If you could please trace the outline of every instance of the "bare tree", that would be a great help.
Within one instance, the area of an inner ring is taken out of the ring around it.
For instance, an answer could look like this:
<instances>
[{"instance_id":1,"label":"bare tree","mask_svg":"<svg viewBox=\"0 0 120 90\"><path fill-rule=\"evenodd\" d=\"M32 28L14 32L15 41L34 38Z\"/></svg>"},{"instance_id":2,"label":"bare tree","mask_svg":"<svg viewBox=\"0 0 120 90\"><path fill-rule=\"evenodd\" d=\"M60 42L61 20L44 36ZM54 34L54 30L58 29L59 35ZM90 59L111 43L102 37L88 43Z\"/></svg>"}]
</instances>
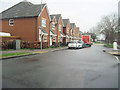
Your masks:
<instances>
[{"instance_id":1,"label":"bare tree","mask_svg":"<svg viewBox=\"0 0 120 90\"><path fill-rule=\"evenodd\" d=\"M117 14L112 14L108 16L104 16L98 24L96 28L97 28L97 29L100 33L105 35L105 41L108 43L113 43L113 41L115 41L117 37L118 25L118 19Z\"/></svg>"}]
</instances>

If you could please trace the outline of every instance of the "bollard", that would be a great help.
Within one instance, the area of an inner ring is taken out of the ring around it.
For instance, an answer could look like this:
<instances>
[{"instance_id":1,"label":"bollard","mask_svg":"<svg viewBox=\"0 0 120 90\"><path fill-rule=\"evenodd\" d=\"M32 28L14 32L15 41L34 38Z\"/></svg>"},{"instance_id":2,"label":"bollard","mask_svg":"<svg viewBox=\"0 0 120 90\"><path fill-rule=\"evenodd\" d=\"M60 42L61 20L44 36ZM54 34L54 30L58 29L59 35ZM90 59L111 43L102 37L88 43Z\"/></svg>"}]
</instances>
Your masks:
<instances>
[{"instance_id":1,"label":"bollard","mask_svg":"<svg viewBox=\"0 0 120 90\"><path fill-rule=\"evenodd\" d=\"M117 50L117 42L113 42L113 50Z\"/></svg>"}]
</instances>

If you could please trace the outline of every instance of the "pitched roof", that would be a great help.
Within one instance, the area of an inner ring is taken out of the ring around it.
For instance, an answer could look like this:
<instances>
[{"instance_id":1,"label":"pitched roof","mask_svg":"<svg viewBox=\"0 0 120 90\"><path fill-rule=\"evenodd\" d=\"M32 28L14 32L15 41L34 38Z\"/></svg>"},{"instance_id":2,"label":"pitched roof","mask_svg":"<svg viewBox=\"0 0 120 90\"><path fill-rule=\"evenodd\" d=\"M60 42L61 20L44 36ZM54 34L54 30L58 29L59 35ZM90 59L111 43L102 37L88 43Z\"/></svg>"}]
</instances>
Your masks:
<instances>
[{"instance_id":1,"label":"pitched roof","mask_svg":"<svg viewBox=\"0 0 120 90\"><path fill-rule=\"evenodd\" d=\"M67 26L69 19L63 19L63 27L67 27Z\"/></svg>"},{"instance_id":2,"label":"pitched roof","mask_svg":"<svg viewBox=\"0 0 120 90\"><path fill-rule=\"evenodd\" d=\"M70 28L73 29L75 25L75 23L70 23Z\"/></svg>"},{"instance_id":3,"label":"pitched roof","mask_svg":"<svg viewBox=\"0 0 120 90\"><path fill-rule=\"evenodd\" d=\"M51 21L54 17L55 16L56 21L58 25L59 18L61 17L61 14L53 14L49 16L51 17Z\"/></svg>"},{"instance_id":4,"label":"pitched roof","mask_svg":"<svg viewBox=\"0 0 120 90\"><path fill-rule=\"evenodd\" d=\"M2 19L16 18L32 17L38 16L40 14L41 10L41 4L32 4L31 2L25 1L23 1L9 8L1 13L2 15ZM43 8L43 7L47 4L42 4L42 10Z\"/></svg>"},{"instance_id":5,"label":"pitched roof","mask_svg":"<svg viewBox=\"0 0 120 90\"><path fill-rule=\"evenodd\" d=\"M51 20L53 20L54 16L52 15L50 15Z\"/></svg>"}]
</instances>

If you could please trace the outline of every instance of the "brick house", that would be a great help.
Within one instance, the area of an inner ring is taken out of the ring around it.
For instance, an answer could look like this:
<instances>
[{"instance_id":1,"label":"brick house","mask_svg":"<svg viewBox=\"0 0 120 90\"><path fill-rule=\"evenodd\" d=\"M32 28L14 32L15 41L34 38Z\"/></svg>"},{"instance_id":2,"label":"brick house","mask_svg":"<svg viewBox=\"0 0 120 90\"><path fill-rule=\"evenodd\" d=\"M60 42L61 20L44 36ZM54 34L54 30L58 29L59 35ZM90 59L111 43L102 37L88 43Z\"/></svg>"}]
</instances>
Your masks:
<instances>
[{"instance_id":1,"label":"brick house","mask_svg":"<svg viewBox=\"0 0 120 90\"><path fill-rule=\"evenodd\" d=\"M63 41L63 37L65 37L64 33L63 32L63 23L61 14L53 14L55 15L50 15L50 17L55 17L56 21L55 28L55 33L57 34L56 39L56 43L60 43L59 44L61 43L62 45Z\"/></svg>"},{"instance_id":2,"label":"brick house","mask_svg":"<svg viewBox=\"0 0 120 90\"><path fill-rule=\"evenodd\" d=\"M63 19L63 31L66 37L64 37L63 42L65 45L70 42L71 36L70 32L71 34L70 29L70 20L68 19Z\"/></svg>"},{"instance_id":3,"label":"brick house","mask_svg":"<svg viewBox=\"0 0 120 90\"><path fill-rule=\"evenodd\" d=\"M57 23L55 16L50 15L51 20L50 23L50 46L54 45L54 43L57 43L57 33L56 35L57 31L57 28L55 26Z\"/></svg>"},{"instance_id":4,"label":"brick house","mask_svg":"<svg viewBox=\"0 0 120 90\"><path fill-rule=\"evenodd\" d=\"M76 27L75 23L70 23L70 29L72 33L72 38L73 36L72 41L76 40Z\"/></svg>"},{"instance_id":5,"label":"brick house","mask_svg":"<svg viewBox=\"0 0 120 90\"><path fill-rule=\"evenodd\" d=\"M1 21L2 19L2 32L9 33L13 36L19 36L22 40L36 42L40 42L41 40L41 30L42 32L43 42L47 42L48 46L49 46L50 43L49 38L49 29L50 17L48 11L47 5L46 4L42 4L42 26L41 23L41 4L32 4L31 2L25 1L23 1L9 8L1 13L2 14L2 18L0 18Z\"/></svg>"},{"instance_id":6,"label":"brick house","mask_svg":"<svg viewBox=\"0 0 120 90\"><path fill-rule=\"evenodd\" d=\"M79 27L76 27L76 34L77 40L80 40L80 32Z\"/></svg>"},{"instance_id":7,"label":"brick house","mask_svg":"<svg viewBox=\"0 0 120 90\"><path fill-rule=\"evenodd\" d=\"M79 36L80 40L79 38L80 42L82 39L82 31L81 30Z\"/></svg>"}]
</instances>

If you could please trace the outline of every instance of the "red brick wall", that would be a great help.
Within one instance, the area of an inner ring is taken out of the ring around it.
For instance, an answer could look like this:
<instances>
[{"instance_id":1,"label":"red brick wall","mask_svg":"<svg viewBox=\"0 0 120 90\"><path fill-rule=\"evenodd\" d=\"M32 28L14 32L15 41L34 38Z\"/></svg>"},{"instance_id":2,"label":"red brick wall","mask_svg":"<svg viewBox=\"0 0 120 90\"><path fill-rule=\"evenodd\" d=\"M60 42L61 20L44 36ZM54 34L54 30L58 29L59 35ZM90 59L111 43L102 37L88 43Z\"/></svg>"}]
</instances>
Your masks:
<instances>
[{"instance_id":1,"label":"red brick wall","mask_svg":"<svg viewBox=\"0 0 120 90\"><path fill-rule=\"evenodd\" d=\"M10 33L12 36L20 36L22 40L33 41L35 41L35 20L36 22L35 18L21 18L19 19L14 19L14 26L9 26L9 19L3 20L2 21L2 32Z\"/></svg>"},{"instance_id":2,"label":"red brick wall","mask_svg":"<svg viewBox=\"0 0 120 90\"><path fill-rule=\"evenodd\" d=\"M39 43L41 42L35 42L23 41L25 42L21 41L21 47L22 49L26 48L35 49L39 49L41 44ZM5 41L0 41L1 45L0 43L0 49L4 50L9 49L13 49L13 40L7 40ZM48 42L43 42L42 47L43 48L48 48Z\"/></svg>"},{"instance_id":3,"label":"red brick wall","mask_svg":"<svg viewBox=\"0 0 120 90\"><path fill-rule=\"evenodd\" d=\"M0 36L0 41L3 40L1 41L8 40L20 40L21 38L17 36L10 36L4 37L6 36Z\"/></svg>"},{"instance_id":4,"label":"red brick wall","mask_svg":"<svg viewBox=\"0 0 120 90\"><path fill-rule=\"evenodd\" d=\"M69 31L68 35L70 36L70 21L69 21L66 27L65 29L64 27L64 33L66 36L67 30L69 27ZM66 41L67 36L66 38L65 36L64 40L64 44L67 44ZM70 37L69 40L68 42L70 42Z\"/></svg>"},{"instance_id":5,"label":"red brick wall","mask_svg":"<svg viewBox=\"0 0 120 90\"><path fill-rule=\"evenodd\" d=\"M52 23L55 23L56 24L55 18L53 18L52 22L50 24L50 29L52 29ZM52 30L57 34L57 27L55 27L55 30ZM56 40L56 43L58 41ZM57 37L56 35L56 37L57 40Z\"/></svg>"},{"instance_id":6,"label":"red brick wall","mask_svg":"<svg viewBox=\"0 0 120 90\"><path fill-rule=\"evenodd\" d=\"M68 22L67 27L68 29L69 27L69 31L68 35L70 36L70 22ZM70 42L70 37L69 40L68 42Z\"/></svg>"},{"instance_id":7,"label":"red brick wall","mask_svg":"<svg viewBox=\"0 0 120 90\"><path fill-rule=\"evenodd\" d=\"M21 42L21 48L28 48L39 49L41 44L40 42L30 42L24 41L26 42ZM43 42L42 47L43 48L48 48L48 42Z\"/></svg>"},{"instance_id":8,"label":"red brick wall","mask_svg":"<svg viewBox=\"0 0 120 90\"><path fill-rule=\"evenodd\" d=\"M59 30L59 25L61 25L61 32L63 32L63 28L62 17L60 17L57 25L58 35L60 38L61 36L61 34ZM62 40L62 42L63 42L63 41Z\"/></svg>"},{"instance_id":9,"label":"red brick wall","mask_svg":"<svg viewBox=\"0 0 120 90\"><path fill-rule=\"evenodd\" d=\"M49 32L50 23L49 25L50 21L49 16L47 12L47 7L45 7L42 13L42 19L43 18L47 19L46 20L46 27L42 27L47 31L48 34L47 38L48 46L50 45ZM41 26L41 14L39 17L38 15L37 22L38 22L37 29L37 41L39 41L39 26ZM43 39L43 41L44 41L44 40Z\"/></svg>"}]
</instances>

